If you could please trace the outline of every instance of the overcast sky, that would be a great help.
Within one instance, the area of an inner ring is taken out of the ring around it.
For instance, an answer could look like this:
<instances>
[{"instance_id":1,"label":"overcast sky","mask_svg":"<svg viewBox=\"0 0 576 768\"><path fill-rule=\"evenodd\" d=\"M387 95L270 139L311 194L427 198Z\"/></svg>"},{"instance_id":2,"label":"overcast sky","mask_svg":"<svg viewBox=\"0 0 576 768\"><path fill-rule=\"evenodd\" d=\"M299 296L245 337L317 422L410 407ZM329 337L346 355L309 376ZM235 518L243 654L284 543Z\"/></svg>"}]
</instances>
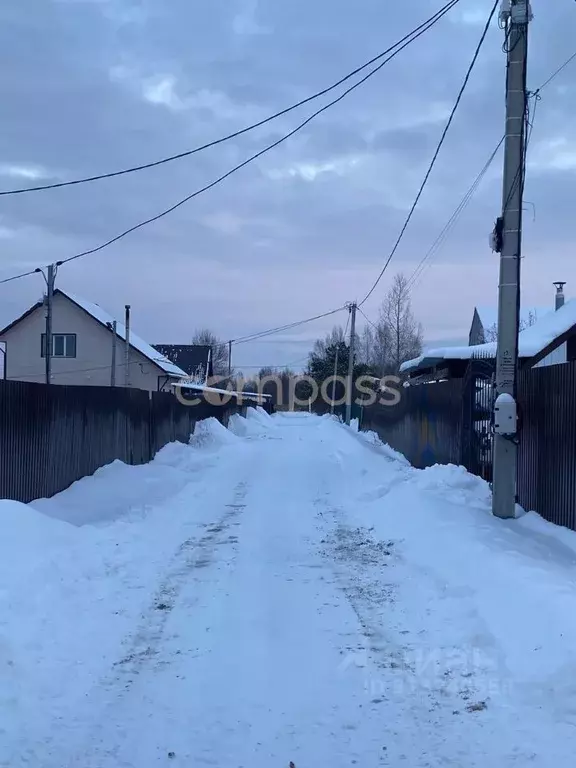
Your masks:
<instances>
[{"instance_id":1,"label":"overcast sky","mask_svg":"<svg viewBox=\"0 0 576 768\"><path fill-rule=\"evenodd\" d=\"M187 342L197 326L208 326L225 340L316 314L365 295L393 245L442 130L490 10L493 0L461 0L459 7L360 88L306 127L300 134L171 215L95 255L62 267L57 283L121 316L125 302L132 304L134 329L152 343ZM238 129L325 87L391 44L441 7L441 0L123 0L2 0L0 7L0 189L111 171L179 152ZM54 191L0 198L0 278L89 249L193 192L287 131L315 109L312 104L239 139L175 163L117 179ZM574 215L576 175L576 61L541 94L532 141L526 199L535 205L526 214L523 283L525 305L553 305L553 280L568 280L567 295L576 294ZM390 271L364 309L374 319L395 270L411 275L503 134L505 60L502 33L494 23L431 182ZM498 258L489 249L488 236L501 204L501 155L477 195L413 291L413 306L430 343L466 337L474 305L496 303ZM531 26L529 88L536 89L576 48L576 4L570 0L533 0L534 20ZM311 339L331 328L332 317L285 337L237 347L236 361L240 366L294 363L305 358ZM0 327L42 295L42 278L34 276L0 286Z\"/></svg>"}]
</instances>

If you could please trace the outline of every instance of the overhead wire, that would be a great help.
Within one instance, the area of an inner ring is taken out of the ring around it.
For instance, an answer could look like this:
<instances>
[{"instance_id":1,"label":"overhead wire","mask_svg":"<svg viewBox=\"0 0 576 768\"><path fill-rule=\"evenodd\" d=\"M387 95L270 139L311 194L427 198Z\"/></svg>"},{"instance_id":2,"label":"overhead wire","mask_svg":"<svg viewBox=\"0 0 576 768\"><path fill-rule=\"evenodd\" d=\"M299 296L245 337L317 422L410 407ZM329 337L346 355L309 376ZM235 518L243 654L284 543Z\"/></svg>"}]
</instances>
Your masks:
<instances>
[{"instance_id":1,"label":"overhead wire","mask_svg":"<svg viewBox=\"0 0 576 768\"><path fill-rule=\"evenodd\" d=\"M416 268L408 280L408 289L412 289L419 281L426 270L430 265L432 259L438 252L476 192L497 155L499 150L503 144L505 137L503 136L500 140L483 167L449 219Z\"/></svg>"},{"instance_id":2,"label":"overhead wire","mask_svg":"<svg viewBox=\"0 0 576 768\"><path fill-rule=\"evenodd\" d=\"M341 101L350 93L376 74L388 63L407 47L431 28L452 9L459 0L453 0L442 11L435 14L434 20L422 28L405 42L386 58L380 64L334 99L316 111L292 130L219 177L215 180L182 199L164 211L137 224L98 246L62 260L59 264L64 264L69 262L100 251L138 230L163 218L191 200L216 186L235 173L281 144L296 134L318 116Z\"/></svg>"},{"instance_id":3,"label":"overhead wire","mask_svg":"<svg viewBox=\"0 0 576 768\"><path fill-rule=\"evenodd\" d=\"M576 51L560 66L556 69L553 73L535 92L538 93L548 86L552 82L572 61L576 60Z\"/></svg>"},{"instance_id":4,"label":"overhead wire","mask_svg":"<svg viewBox=\"0 0 576 768\"><path fill-rule=\"evenodd\" d=\"M495 0L487 21L459 92L456 101L449 117L422 183L398 237L376 280L360 304L361 307L371 296L379 284L389 265L397 251L416 209L428 182L455 116L484 43L500 0Z\"/></svg>"},{"instance_id":5,"label":"overhead wire","mask_svg":"<svg viewBox=\"0 0 576 768\"><path fill-rule=\"evenodd\" d=\"M369 324L377 331L379 331L379 329L377 325L368 317L362 309L361 307L357 307L358 310Z\"/></svg>"},{"instance_id":6,"label":"overhead wire","mask_svg":"<svg viewBox=\"0 0 576 768\"><path fill-rule=\"evenodd\" d=\"M312 317L274 328L241 337L232 341L232 345L237 345L251 342L295 328L313 321L327 317L335 314L346 309L346 306L343 306Z\"/></svg>"},{"instance_id":7,"label":"overhead wire","mask_svg":"<svg viewBox=\"0 0 576 768\"><path fill-rule=\"evenodd\" d=\"M494 151L444 228L416 269L408 281L408 286L411 290L418 284L426 270L430 265L429 259L435 255L456 223L459 217L472 198L493 161L499 149L507 137L503 136ZM522 162L515 175L510 192L503 207L503 211L506 212L517 185L521 181L523 189L525 182L527 155L534 128L537 106L541 98L540 91L569 63L570 59L561 67L541 86L534 92L528 91L525 84L524 149ZM530 98L534 98L534 106L530 116ZM576 58L576 53L571 59Z\"/></svg>"},{"instance_id":8,"label":"overhead wire","mask_svg":"<svg viewBox=\"0 0 576 768\"><path fill-rule=\"evenodd\" d=\"M108 179L152 168L188 157L243 135L293 111L329 93L392 52L396 48L430 23L436 21L446 12L452 9L460 0L451 0L426 21L421 24L390 47L343 77L333 84L290 106L244 128L195 148L154 161L111 172L66 181L15 189L0 191L0 196L15 195L49 190Z\"/></svg>"},{"instance_id":9,"label":"overhead wire","mask_svg":"<svg viewBox=\"0 0 576 768\"><path fill-rule=\"evenodd\" d=\"M8 283L18 279L26 277L41 272L41 268L36 268L31 270L6 278L0 280L0 284Z\"/></svg>"}]
</instances>

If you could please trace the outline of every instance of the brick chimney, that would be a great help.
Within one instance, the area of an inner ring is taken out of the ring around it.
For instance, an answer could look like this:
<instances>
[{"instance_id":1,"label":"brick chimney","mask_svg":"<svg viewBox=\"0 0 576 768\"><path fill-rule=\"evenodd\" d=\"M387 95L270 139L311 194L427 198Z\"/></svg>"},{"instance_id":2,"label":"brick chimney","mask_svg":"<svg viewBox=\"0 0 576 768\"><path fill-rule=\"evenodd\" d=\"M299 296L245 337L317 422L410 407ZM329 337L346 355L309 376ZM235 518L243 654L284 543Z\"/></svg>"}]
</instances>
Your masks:
<instances>
[{"instance_id":1,"label":"brick chimney","mask_svg":"<svg viewBox=\"0 0 576 768\"><path fill-rule=\"evenodd\" d=\"M565 301L565 297L563 289L566 282L556 282L552 284L554 284L556 288L555 305L555 310L560 309L564 305Z\"/></svg>"}]
</instances>

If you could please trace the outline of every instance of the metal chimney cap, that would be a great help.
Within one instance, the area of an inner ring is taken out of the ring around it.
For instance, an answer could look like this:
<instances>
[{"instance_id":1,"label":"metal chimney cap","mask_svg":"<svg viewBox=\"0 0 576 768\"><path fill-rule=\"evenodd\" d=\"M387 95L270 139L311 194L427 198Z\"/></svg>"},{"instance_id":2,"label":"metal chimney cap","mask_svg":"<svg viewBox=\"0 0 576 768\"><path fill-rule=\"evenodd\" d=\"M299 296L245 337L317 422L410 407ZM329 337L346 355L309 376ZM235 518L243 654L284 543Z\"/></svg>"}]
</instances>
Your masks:
<instances>
[{"instance_id":1,"label":"metal chimney cap","mask_svg":"<svg viewBox=\"0 0 576 768\"><path fill-rule=\"evenodd\" d=\"M558 281L553 283L556 287L558 292L561 292L566 284L566 282Z\"/></svg>"}]
</instances>

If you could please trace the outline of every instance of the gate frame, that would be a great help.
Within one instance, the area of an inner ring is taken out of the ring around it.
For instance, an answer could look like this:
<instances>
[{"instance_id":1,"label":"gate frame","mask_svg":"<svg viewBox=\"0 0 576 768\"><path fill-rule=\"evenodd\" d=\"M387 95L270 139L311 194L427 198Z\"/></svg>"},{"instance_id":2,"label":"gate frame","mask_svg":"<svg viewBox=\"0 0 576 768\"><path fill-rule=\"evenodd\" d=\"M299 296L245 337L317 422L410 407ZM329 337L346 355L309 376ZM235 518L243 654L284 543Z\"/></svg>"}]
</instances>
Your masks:
<instances>
[{"instance_id":1,"label":"gate frame","mask_svg":"<svg viewBox=\"0 0 576 768\"><path fill-rule=\"evenodd\" d=\"M462 425L461 446L461 461L468 471L491 483L493 467L493 418L495 363L494 359L478 358L473 358L468 363L463 380ZM476 428L476 423L489 421L490 425L488 432L489 445L487 450L488 456L488 461L484 460L481 433ZM479 390L478 382L489 383L488 393L485 401L479 409L477 398ZM480 415L488 415L488 419L478 419Z\"/></svg>"}]
</instances>

